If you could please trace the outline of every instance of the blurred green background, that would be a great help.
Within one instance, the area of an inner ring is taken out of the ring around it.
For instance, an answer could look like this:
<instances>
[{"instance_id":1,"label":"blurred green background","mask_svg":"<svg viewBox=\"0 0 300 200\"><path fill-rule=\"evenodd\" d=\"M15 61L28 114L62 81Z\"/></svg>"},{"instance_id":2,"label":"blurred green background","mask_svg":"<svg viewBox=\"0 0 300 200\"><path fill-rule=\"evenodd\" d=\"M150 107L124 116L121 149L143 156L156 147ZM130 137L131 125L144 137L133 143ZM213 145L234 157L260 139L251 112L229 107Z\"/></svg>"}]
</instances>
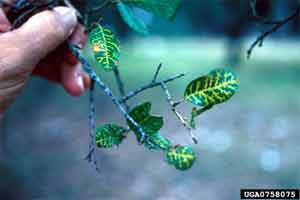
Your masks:
<instances>
[{"instance_id":1,"label":"blurred green background","mask_svg":"<svg viewBox=\"0 0 300 200\"><path fill-rule=\"evenodd\" d=\"M108 13L112 26L120 36L122 43L122 51L120 69L127 92L150 81L158 64L163 62L163 68L159 78L163 79L185 71L188 76L169 84L170 91L178 99L182 98L185 87L191 80L217 67L231 67L241 79L240 89L230 101L216 106L198 119L198 127L194 134L199 138L199 144L194 145L185 130L170 111L165 96L160 89L149 90L130 102L132 106L145 101L151 101L153 105L153 113L164 116L166 123L161 132L170 138L173 143L187 144L195 148L198 156L196 163L190 170L183 172L175 170L164 161L164 155L159 152L151 152L138 145L132 133L118 148L111 150L97 150L97 158L101 173L97 174L91 165L84 160L88 150L88 98L87 94L80 98L69 97L60 86L51 84L38 78L33 78L7 114L1 128L0 199L83 200L180 200L193 199L226 200L239 199L239 189L244 188L300 188L299 158L300 102L300 59L299 20L294 21L266 40L262 48L256 48L250 60L246 60L246 51L259 33L269 27L256 24L249 10L248 1L218 0L205 1L187 0L173 23L152 16L140 10L136 10L137 14L144 19L151 28L153 35L144 37L130 31L114 12ZM96 101L97 125L109 122L126 123L109 98L98 88ZM295 9L296 0L275 0L265 9L269 17L278 19L288 15ZM102 78L118 93L113 76L99 70ZM192 107L187 103L179 107L187 115Z\"/></svg>"}]
</instances>

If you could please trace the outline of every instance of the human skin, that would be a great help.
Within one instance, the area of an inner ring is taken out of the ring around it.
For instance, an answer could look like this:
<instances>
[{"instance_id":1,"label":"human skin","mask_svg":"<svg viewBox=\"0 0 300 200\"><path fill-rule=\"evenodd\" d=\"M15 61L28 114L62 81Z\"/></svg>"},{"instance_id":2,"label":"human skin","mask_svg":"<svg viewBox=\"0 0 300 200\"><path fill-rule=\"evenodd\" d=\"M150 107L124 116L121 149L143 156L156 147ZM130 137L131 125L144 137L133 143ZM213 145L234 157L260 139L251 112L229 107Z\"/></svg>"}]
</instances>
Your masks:
<instances>
[{"instance_id":1,"label":"human skin","mask_svg":"<svg viewBox=\"0 0 300 200\"><path fill-rule=\"evenodd\" d=\"M38 75L55 83L62 85L67 92L73 96L79 96L89 87L90 83L88 75L82 70L81 66L68 49L65 41L69 39L74 43L83 47L86 38L82 27L77 22L75 12L69 8L63 7L57 7L50 11L43 11L33 16L19 28L11 31L11 24L7 18L8 9L5 11L0 8L0 121L5 112L21 92L28 80L33 75Z\"/></svg>"}]
</instances>

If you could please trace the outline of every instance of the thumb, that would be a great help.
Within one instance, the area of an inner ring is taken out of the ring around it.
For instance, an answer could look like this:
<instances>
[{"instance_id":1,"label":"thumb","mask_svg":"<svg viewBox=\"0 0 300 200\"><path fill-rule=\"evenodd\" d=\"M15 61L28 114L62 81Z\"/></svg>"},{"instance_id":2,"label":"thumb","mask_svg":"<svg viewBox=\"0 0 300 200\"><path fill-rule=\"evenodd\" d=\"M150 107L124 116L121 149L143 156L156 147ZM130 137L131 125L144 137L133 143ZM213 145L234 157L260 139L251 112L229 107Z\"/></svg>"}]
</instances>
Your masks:
<instances>
[{"instance_id":1,"label":"thumb","mask_svg":"<svg viewBox=\"0 0 300 200\"><path fill-rule=\"evenodd\" d=\"M33 16L23 25L15 31L19 49L22 53L22 58L28 61L26 66L31 66L36 64L65 40L71 34L77 23L77 18L74 10L66 7L57 7L50 11L44 11Z\"/></svg>"},{"instance_id":2,"label":"thumb","mask_svg":"<svg viewBox=\"0 0 300 200\"><path fill-rule=\"evenodd\" d=\"M44 11L33 16L23 25L18 29L11 32L4 33L0 35L0 113L6 110L20 92L26 82L26 79L37 63L53 50L60 44L71 34L77 23L75 12L71 9L64 7L57 7L50 11Z\"/></svg>"}]
</instances>

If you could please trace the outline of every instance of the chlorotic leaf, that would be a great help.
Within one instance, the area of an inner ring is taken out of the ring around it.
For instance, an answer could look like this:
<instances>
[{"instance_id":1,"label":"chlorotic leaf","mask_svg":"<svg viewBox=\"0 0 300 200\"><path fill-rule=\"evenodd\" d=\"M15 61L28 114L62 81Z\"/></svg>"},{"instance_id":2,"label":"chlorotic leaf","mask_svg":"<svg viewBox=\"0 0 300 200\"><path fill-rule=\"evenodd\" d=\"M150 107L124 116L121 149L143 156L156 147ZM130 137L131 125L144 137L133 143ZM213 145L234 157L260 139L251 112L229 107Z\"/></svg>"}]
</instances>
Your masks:
<instances>
[{"instance_id":1,"label":"chlorotic leaf","mask_svg":"<svg viewBox=\"0 0 300 200\"><path fill-rule=\"evenodd\" d=\"M239 80L233 72L228 69L222 69L217 69L213 70L208 74L190 82L185 91L184 96L185 100L190 102L203 108L210 108L214 105L224 102L231 98L237 90L239 86Z\"/></svg>"},{"instance_id":2,"label":"chlorotic leaf","mask_svg":"<svg viewBox=\"0 0 300 200\"><path fill-rule=\"evenodd\" d=\"M118 4L117 2L117 7L122 18L126 24L135 31L142 34L146 35L149 34L148 30L146 26L143 21L142 21L134 15L132 8L128 6L121 2L119 2Z\"/></svg>"},{"instance_id":3,"label":"chlorotic leaf","mask_svg":"<svg viewBox=\"0 0 300 200\"><path fill-rule=\"evenodd\" d=\"M111 71L115 68L118 67L119 58L120 54L120 43L113 32L110 30L101 26L100 24L95 24L91 29L91 30L88 35L88 39L90 47L91 48L95 58L98 63L102 65L103 69L106 71Z\"/></svg>"},{"instance_id":4,"label":"chlorotic leaf","mask_svg":"<svg viewBox=\"0 0 300 200\"><path fill-rule=\"evenodd\" d=\"M196 155L192 148L191 148L187 146L176 146L176 147L169 149L167 153L167 162L171 165L173 165L176 169L181 170L186 170L192 167L193 164L196 158Z\"/></svg>"},{"instance_id":5,"label":"chlorotic leaf","mask_svg":"<svg viewBox=\"0 0 300 200\"><path fill-rule=\"evenodd\" d=\"M106 124L96 129L96 145L101 148L110 148L114 146L115 145L119 145L125 137L124 134L126 131L126 129L115 124Z\"/></svg>"},{"instance_id":6,"label":"chlorotic leaf","mask_svg":"<svg viewBox=\"0 0 300 200\"><path fill-rule=\"evenodd\" d=\"M129 114L142 128L146 134L150 137L151 137L151 135L155 134L162 128L163 124L163 118L161 117L154 116L150 115L151 107L151 102L147 102L137 106L130 111ZM133 132L134 132L136 136L138 141L140 141L141 135L141 134L137 128L128 120L127 121L128 125ZM144 141L146 142L150 142L151 143L149 139Z\"/></svg>"},{"instance_id":7,"label":"chlorotic leaf","mask_svg":"<svg viewBox=\"0 0 300 200\"><path fill-rule=\"evenodd\" d=\"M122 0L123 2L133 6L141 8L158 16L161 17L165 18L169 20L174 20L175 17L178 9L180 6L182 2L182 0Z\"/></svg>"},{"instance_id":8,"label":"chlorotic leaf","mask_svg":"<svg viewBox=\"0 0 300 200\"><path fill-rule=\"evenodd\" d=\"M167 150L172 147L172 145L170 141L164 137L158 132L149 136L149 142L147 143L145 143L145 147L146 147L151 150L153 149L158 150Z\"/></svg>"}]
</instances>

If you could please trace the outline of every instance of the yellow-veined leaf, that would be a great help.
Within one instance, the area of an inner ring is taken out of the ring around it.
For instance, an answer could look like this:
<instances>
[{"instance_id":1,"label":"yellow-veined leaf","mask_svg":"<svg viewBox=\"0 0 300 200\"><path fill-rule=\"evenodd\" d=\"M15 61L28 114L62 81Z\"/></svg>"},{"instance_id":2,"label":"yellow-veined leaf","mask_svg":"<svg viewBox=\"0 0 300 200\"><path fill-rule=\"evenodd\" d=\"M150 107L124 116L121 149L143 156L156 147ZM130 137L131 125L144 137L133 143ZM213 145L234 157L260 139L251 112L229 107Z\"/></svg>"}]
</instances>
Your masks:
<instances>
[{"instance_id":1,"label":"yellow-veined leaf","mask_svg":"<svg viewBox=\"0 0 300 200\"><path fill-rule=\"evenodd\" d=\"M167 160L169 164L174 166L176 169L181 170L186 170L192 167L193 164L196 159L196 155L192 148L191 148L187 146L177 146L173 148L172 148L167 151Z\"/></svg>"},{"instance_id":2,"label":"yellow-veined leaf","mask_svg":"<svg viewBox=\"0 0 300 200\"><path fill-rule=\"evenodd\" d=\"M124 135L125 131L126 133L126 129L115 124L105 124L98 128L97 127L96 134L96 138L95 136L96 141L96 145L101 148L110 148L117 144L117 146L121 143L125 136Z\"/></svg>"},{"instance_id":3,"label":"yellow-veined leaf","mask_svg":"<svg viewBox=\"0 0 300 200\"><path fill-rule=\"evenodd\" d=\"M90 33L89 31L88 37L89 45L92 51L97 62L102 66L105 71L111 71L115 68L118 67L119 58L120 54L120 43L113 32L110 30L101 26L100 24L97 24L92 27Z\"/></svg>"},{"instance_id":4,"label":"yellow-veined leaf","mask_svg":"<svg viewBox=\"0 0 300 200\"><path fill-rule=\"evenodd\" d=\"M172 147L172 145L170 141L158 132L150 135L149 136L148 140L150 141L145 143L145 147L146 147L151 150L151 149L160 150L167 150Z\"/></svg>"},{"instance_id":5,"label":"yellow-veined leaf","mask_svg":"<svg viewBox=\"0 0 300 200\"><path fill-rule=\"evenodd\" d=\"M184 96L185 100L186 100L205 109L205 108L209 108L216 104L218 104L226 101L234 95L237 90L239 86L239 80L235 74L231 70L222 68L223 69L218 69L212 70L209 74L200 77L196 79L189 83L185 91Z\"/></svg>"}]
</instances>

